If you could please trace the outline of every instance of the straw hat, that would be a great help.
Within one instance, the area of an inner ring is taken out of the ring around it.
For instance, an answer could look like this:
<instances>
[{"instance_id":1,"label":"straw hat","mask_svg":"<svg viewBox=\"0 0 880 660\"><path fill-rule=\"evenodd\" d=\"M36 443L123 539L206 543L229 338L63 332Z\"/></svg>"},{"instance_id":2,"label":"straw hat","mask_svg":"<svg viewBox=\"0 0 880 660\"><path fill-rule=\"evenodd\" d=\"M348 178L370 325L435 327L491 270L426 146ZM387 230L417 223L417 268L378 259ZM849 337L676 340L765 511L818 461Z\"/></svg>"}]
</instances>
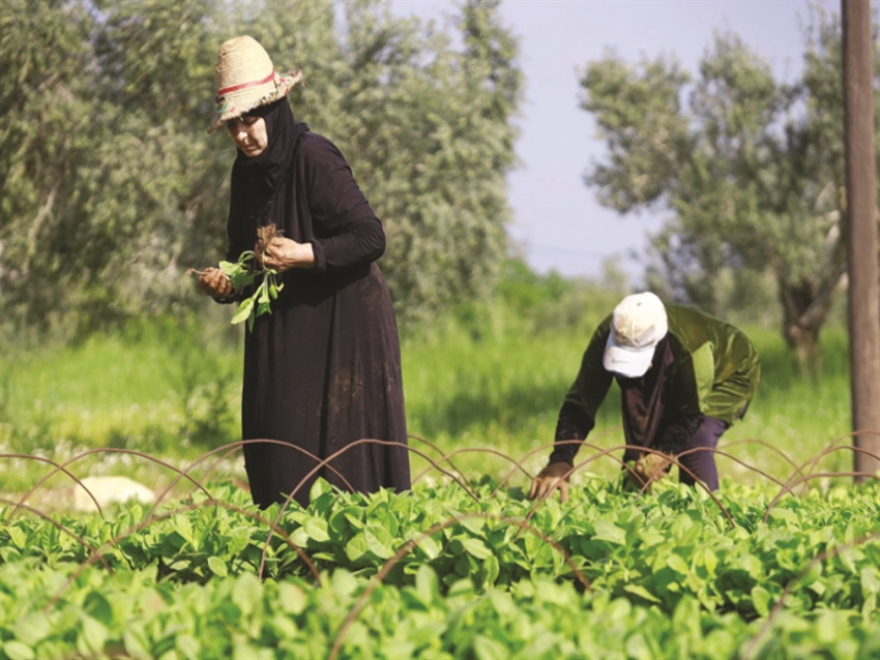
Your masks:
<instances>
[{"instance_id":1,"label":"straw hat","mask_svg":"<svg viewBox=\"0 0 880 660\"><path fill-rule=\"evenodd\" d=\"M239 36L224 42L219 49L216 71L217 87L216 101L217 111L208 132L212 133L217 130L228 120L240 116L257 107L268 104L284 97L294 85L302 80L302 73L298 70L280 74L275 71L271 59L266 51L256 40L249 36Z\"/></svg>"}]
</instances>

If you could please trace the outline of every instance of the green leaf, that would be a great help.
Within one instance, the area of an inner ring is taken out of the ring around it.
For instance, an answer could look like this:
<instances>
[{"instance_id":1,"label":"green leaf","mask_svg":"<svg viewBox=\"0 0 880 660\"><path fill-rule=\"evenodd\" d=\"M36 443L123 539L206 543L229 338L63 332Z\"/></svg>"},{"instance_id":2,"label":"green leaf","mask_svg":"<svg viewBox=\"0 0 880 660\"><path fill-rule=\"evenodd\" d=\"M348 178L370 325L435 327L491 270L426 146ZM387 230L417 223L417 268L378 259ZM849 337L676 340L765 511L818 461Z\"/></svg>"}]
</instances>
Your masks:
<instances>
[{"instance_id":1,"label":"green leaf","mask_svg":"<svg viewBox=\"0 0 880 660\"><path fill-rule=\"evenodd\" d=\"M682 557L676 554L671 554L666 561L667 565L677 573L681 575L686 575L689 573L689 569L688 565Z\"/></svg>"},{"instance_id":2,"label":"green leaf","mask_svg":"<svg viewBox=\"0 0 880 660\"><path fill-rule=\"evenodd\" d=\"M311 501L316 500L326 493L333 493L333 488L323 477L318 477L313 483L310 489L309 496Z\"/></svg>"},{"instance_id":3,"label":"green leaf","mask_svg":"<svg viewBox=\"0 0 880 660\"><path fill-rule=\"evenodd\" d=\"M417 571L415 579L416 591L421 601L427 605L434 603L440 596L438 580L435 571L426 565L421 565Z\"/></svg>"},{"instance_id":4,"label":"green leaf","mask_svg":"<svg viewBox=\"0 0 880 660\"><path fill-rule=\"evenodd\" d=\"M237 290L249 285L255 280L256 273L249 271L245 263L253 258L253 253L243 253L238 262L232 263L225 261L220 261L220 269L229 277L232 287Z\"/></svg>"},{"instance_id":5,"label":"green leaf","mask_svg":"<svg viewBox=\"0 0 880 660\"><path fill-rule=\"evenodd\" d=\"M627 639L626 647L627 657L636 660L654 660L655 656L651 651L643 635L638 632Z\"/></svg>"},{"instance_id":6,"label":"green leaf","mask_svg":"<svg viewBox=\"0 0 880 660\"><path fill-rule=\"evenodd\" d=\"M230 541L225 550L230 553L231 556L236 556L243 550L246 548L250 540L251 530L245 527L238 527L230 531Z\"/></svg>"},{"instance_id":7,"label":"green leaf","mask_svg":"<svg viewBox=\"0 0 880 660\"><path fill-rule=\"evenodd\" d=\"M601 519L594 522L594 529L597 531L593 538L597 540L601 540L620 545L625 544L625 531L610 521Z\"/></svg>"},{"instance_id":8,"label":"green leaf","mask_svg":"<svg viewBox=\"0 0 880 660\"><path fill-rule=\"evenodd\" d=\"M361 516L362 511L354 508L350 508L345 510L345 518L354 529L363 529L365 523Z\"/></svg>"},{"instance_id":9,"label":"green leaf","mask_svg":"<svg viewBox=\"0 0 880 660\"><path fill-rule=\"evenodd\" d=\"M336 510L330 517L328 523L328 529L334 531L335 535L340 536L346 534L348 527L346 515L347 510Z\"/></svg>"},{"instance_id":10,"label":"green leaf","mask_svg":"<svg viewBox=\"0 0 880 660\"><path fill-rule=\"evenodd\" d=\"M265 279L258 289L257 293L258 295L258 302L266 305L267 307L270 302L270 299L267 281Z\"/></svg>"},{"instance_id":11,"label":"green leaf","mask_svg":"<svg viewBox=\"0 0 880 660\"><path fill-rule=\"evenodd\" d=\"M298 615L304 611L308 602L308 598L301 588L287 582L281 582L279 585L279 598L281 606L285 611L291 614Z\"/></svg>"},{"instance_id":12,"label":"green leaf","mask_svg":"<svg viewBox=\"0 0 880 660\"><path fill-rule=\"evenodd\" d=\"M174 517L172 527L172 529L180 535L193 549L198 550L198 545L194 537L192 523L189 517L185 515L179 515Z\"/></svg>"},{"instance_id":13,"label":"green leaf","mask_svg":"<svg viewBox=\"0 0 880 660\"><path fill-rule=\"evenodd\" d=\"M305 521L303 527L309 538L317 542L326 542L330 540L327 522L324 518L310 517Z\"/></svg>"},{"instance_id":14,"label":"green leaf","mask_svg":"<svg viewBox=\"0 0 880 660\"><path fill-rule=\"evenodd\" d=\"M718 561L717 557L711 548L704 548L701 555L703 565L710 576L714 576Z\"/></svg>"},{"instance_id":15,"label":"green leaf","mask_svg":"<svg viewBox=\"0 0 880 660\"><path fill-rule=\"evenodd\" d=\"M378 557L385 559L391 558L394 554L393 546L394 540L390 533L382 526L373 524L369 524L365 527L364 536L369 550Z\"/></svg>"},{"instance_id":16,"label":"green leaf","mask_svg":"<svg viewBox=\"0 0 880 660\"><path fill-rule=\"evenodd\" d=\"M83 613L80 615L82 627L81 636L87 648L95 653L102 653L108 634L107 628L102 624L90 616Z\"/></svg>"},{"instance_id":17,"label":"green leaf","mask_svg":"<svg viewBox=\"0 0 880 660\"><path fill-rule=\"evenodd\" d=\"M763 564L759 558L751 554L745 554L740 559L740 564L743 569L747 571L750 576L756 580L762 579L763 575Z\"/></svg>"},{"instance_id":18,"label":"green leaf","mask_svg":"<svg viewBox=\"0 0 880 660\"><path fill-rule=\"evenodd\" d=\"M481 517L465 517L458 521L458 523L473 534L479 536L483 534L487 520Z\"/></svg>"},{"instance_id":19,"label":"green leaf","mask_svg":"<svg viewBox=\"0 0 880 660\"><path fill-rule=\"evenodd\" d=\"M233 325L242 323L247 320L250 316L255 304L254 296L244 299L240 305L231 322Z\"/></svg>"},{"instance_id":20,"label":"green leaf","mask_svg":"<svg viewBox=\"0 0 880 660\"><path fill-rule=\"evenodd\" d=\"M430 536L421 536L418 542L418 547L425 553L429 560L435 559L439 556L441 549L438 543Z\"/></svg>"},{"instance_id":21,"label":"green leaf","mask_svg":"<svg viewBox=\"0 0 880 660\"><path fill-rule=\"evenodd\" d=\"M510 650L497 641L483 635L477 635L474 640L473 647L475 657L479 660L505 660L511 656Z\"/></svg>"},{"instance_id":22,"label":"green leaf","mask_svg":"<svg viewBox=\"0 0 880 660\"><path fill-rule=\"evenodd\" d=\"M652 603L661 603L662 601L652 594L645 588L643 586L632 584L628 584L623 587L624 590Z\"/></svg>"},{"instance_id":23,"label":"green leaf","mask_svg":"<svg viewBox=\"0 0 880 660\"><path fill-rule=\"evenodd\" d=\"M842 622L838 612L833 612L827 611L820 614L815 624L818 638L820 642L827 645L840 638L842 630L848 629L845 619ZM855 657L855 655L851 655L848 657Z\"/></svg>"},{"instance_id":24,"label":"green leaf","mask_svg":"<svg viewBox=\"0 0 880 660\"><path fill-rule=\"evenodd\" d=\"M875 597L880 591L880 579L878 579L878 570L872 566L866 566L861 571L860 576L861 586L866 600L871 597Z\"/></svg>"},{"instance_id":25,"label":"green leaf","mask_svg":"<svg viewBox=\"0 0 880 660\"><path fill-rule=\"evenodd\" d=\"M494 555L481 539L475 538L468 538L462 541L462 544L466 552L475 558L484 560Z\"/></svg>"},{"instance_id":26,"label":"green leaf","mask_svg":"<svg viewBox=\"0 0 880 660\"><path fill-rule=\"evenodd\" d=\"M41 612L30 612L17 621L14 627L14 633L16 638L28 646L33 647L39 642L49 635L51 631L51 627L47 616Z\"/></svg>"},{"instance_id":27,"label":"green leaf","mask_svg":"<svg viewBox=\"0 0 880 660\"><path fill-rule=\"evenodd\" d=\"M648 527L639 531L639 536L646 547L657 545L666 540L666 536L654 527Z\"/></svg>"},{"instance_id":28,"label":"green leaf","mask_svg":"<svg viewBox=\"0 0 880 660\"><path fill-rule=\"evenodd\" d=\"M2 649L5 655L11 660L34 660L35 655L32 649L28 646L18 641L10 641L3 644Z\"/></svg>"},{"instance_id":29,"label":"green leaf","mask_svg":"<svg viewBox=\"0 0 880 660\"><path fill-rule=\"evenodd\" d=\"M786 527L796 526L798 519L797 515L793 511L779 507L777 507L771 510L770 515L771 518L787 523Z\"/></svg>"},{"instance_id":30,"label":"green leaf","mask_svg":"<svg viewBox=\"0 0 880 660\"><path fill-rule=\"evenodd\" d=\"M370 550L364 532L356 534L346 545L345 550L346 555L351 562L356 562L364 556Z\"/></svg>"},{"instance_id":31,"label":"green leaf","mask_svg":"<svg viewBox=\"0 0 880 660\"><path fill-rule=\"evenodd\" d=\"M87 596L83 605L84 611L107 627L111 627L114 623L113 609L106 597L102 593L97 590L92 590Z\"/></svg>"},{"instance_id":32,"label":"green leaf","mask_svg":"<svg viewBox=\"0 0 880 660\"><path fill-rule=\"evenodd\" d=\"M175 646L181 653L186 658L190 660L195 660L199 657L201 646L199 642L190 634L183 633L176 636L175 641Z\"/></svg>"},{"instance_id":33,"label":"green leaf","mask_svg":"<svg viewBox=\"0 0 880 660\"><path fill-rule=\"evenodd\" d=\"M485 559L481 568L481 572L482 582L485 587L490 587L494 585L500 573L500 567L499 562L495 555L491 555Z\"/></svg>"},{"instance_id":34,"label":"green leaf","mask_svg":"<svg viewBox=\"0 0 880 660\"><path fill-rule=\"evenodd\" d=\"M241 610L244 615L247 616L254 612L260 602L262 590L259 582L256 576L251 573L244 573L237 578L233 588L233 595L235 602Z\"/></svg>"},{"instance_id":35,"label":"green leaf","mask_svg":"<svg viewBox=\"0 0 880 660\"><path fill-rule=\"evenodd\" d=\"M250 285L255 281L257 275L254 273L243 271L230 277L230 282L234 289L237 290L241 289Z\"/></svg>"},{"instance_id":36,"label":"green leaf","mask_svg":"<svg viewBox=\"0 0 880 660\"><path fill-rule=\"evenodd\" d=\"M226 562L217 556L210 556L207 561L208 566L212 573L221 578L228 576L228 568Z\"/></svg>"},{"instance_id":37,"label":"green leaf","mask_svg":"<svg viewBox=\"0 0 880 660\"><path fill-rule=\"evenodd\" d=\"M351 573L344 569L337 569L333 574L331 580L331 586L335 594L341 598L347 599L358 587L358 581Z\"/></svg>"},{"instance_id":38,"label":"green leaf","mask_svg":"<svg viewBox=\"0 0 880 660\"><path fill-rule=\"evenodd\" d=\"M153 656L147 651L148 643L146 637L142 628L138 625L133 625L129 624L124 629L122 635L123 643L125 650L130 656L139 660L150 660Z\"/></svg>"},{"instance_id":39,"label":"green leaf","mask_svg":"<svg viewBox=\"0 0 880 660\"><path fill-rule=\"evenodd\" d=\"M27 545L27 534L23 530L18 527L9 527L8 531L11 537L12 542L21 550L25 550Z\"/></svg>"},{"instance_id":40,"label":"green leaf","mask_svg":"<svg viewBox=\"0 0 880 660\"><path fill-rule=\"evenodd\" d=\"M855 561L856 552L851 548L846 548L839 553L838 556L841 562L850 573L854 574L858 574Z\"/></svg>"},{"instance_id":41,"label":"green leaf","mask_svg":"<svg viewBox=\"0 0 880 660\"><path fill-rule=\"evenodd\" d=\"M754 586L751 591L751 597L753 605L757 613L762 617L767 617L769 613L770 593L761 586Z\"/></svg>"}]
</instances>

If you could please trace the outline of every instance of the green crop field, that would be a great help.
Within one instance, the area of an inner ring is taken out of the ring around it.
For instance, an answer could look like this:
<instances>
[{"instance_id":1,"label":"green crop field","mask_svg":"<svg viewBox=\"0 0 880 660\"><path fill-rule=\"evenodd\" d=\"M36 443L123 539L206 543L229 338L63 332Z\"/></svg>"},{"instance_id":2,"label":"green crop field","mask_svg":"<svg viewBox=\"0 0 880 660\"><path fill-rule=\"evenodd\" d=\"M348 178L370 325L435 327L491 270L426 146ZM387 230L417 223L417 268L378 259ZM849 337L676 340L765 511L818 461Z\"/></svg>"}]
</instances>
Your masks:
<instances>
[{"instance_id":1,"label":"green crop field","mask_svg":"<svg viewBox=\"0 0 880 660\"><path fill-rule=\"evenodd\" d=\"M529 479L512 461L532 474L545 463L561 398L573 378L591 328L523 332L502 329L478 334L454 324L402 343L411 444L446 470L446 474L413 456L414 491L365 496L334 491L321 480L313 487L311 507L258 510L250 504L240 459L226 456L207 477L208 460L193 471L204 491L182 479L156 508L131 503L88 515L66 512L73 481L60 473L39 486L24 508L15 509L23 493L53 470L47 460L66 461L88 450L106 448L68 466L73 475L129 475L159 491L207 451L237 440L241 353L236 344L171 324L155 322L114 335L95 336L75 347L3 351L0 375L0 647L0 660L52 657L210 658L543 658L872 658L880 654L880 492L877 483L854 489L847 477L821 477L791 490L783 485L803 465L836 442L842 447L803 469L804 474L851 471L846 336L833 328L823 335L824 372L815 382L800 378L781 339L767 330L750 330L763 359L762 385L746 419L724 435L725 450L740 461L718 457L723 486L716 497L667 479L643 495L626 488L617 462L607 457L590 461L575 475L570 501L529 502L524 493ZM612 391L579 462L621 443L617 394ZM171 465L167 467L127 451L138 451Z\"/></svg>"},{"instance_id":2,"label":"green crop field","mask_svg":"<svg viewBox=\"0 0 880 660\"><path fill-rule=\"evenodd\" d=\"M381 492L368 497L332 491L322 480L314 484L310 509L272 507L258 515L239 488L220 485L186 499L148 511L140 504L89 516L55 516L50 522L6 506L0 531L0 657L21 660L46 657L239 658L635 658L871 658L880 652L880 489L875 484L854 492L844 486L776 500L763 488L732 485L715 501L700 491L666 482L644 497L622 490L616 480L589 479L564 506L552 499L535 508L517 489L500 489L488 479L467 491L456 483L397 495Z\"/></svg>"}]
</instances>

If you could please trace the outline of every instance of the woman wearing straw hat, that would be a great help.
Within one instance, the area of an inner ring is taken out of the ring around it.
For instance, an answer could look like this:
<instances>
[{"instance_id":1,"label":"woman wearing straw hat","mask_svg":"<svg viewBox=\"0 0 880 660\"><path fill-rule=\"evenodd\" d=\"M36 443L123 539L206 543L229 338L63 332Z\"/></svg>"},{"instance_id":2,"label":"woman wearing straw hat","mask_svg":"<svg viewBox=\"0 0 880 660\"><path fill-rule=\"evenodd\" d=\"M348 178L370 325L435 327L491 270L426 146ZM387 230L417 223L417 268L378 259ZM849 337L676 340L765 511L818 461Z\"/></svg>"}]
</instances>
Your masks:
<instances>
[{"instance_id":1,"label":"woman wearing straw hat","mask_svg":"<svg viewBox=\"0 0 880 660\"><path fill-rule=\"evenodd\" d=\"M529 495L533 498L542 497L559 486L563 502L568 496L568 479L579 444L594 426L596 414L614 378L620 386L624 434L627 446L623 461L636 461L635 475L641 483L672 466L668 457L639 450L644 447L678 457L680 482L694 484L697 478L713 491L719 487L714 451L721 435L744 414L761 378L757 352L748 337L735 327L689 306L666 303L650 292L625 297L596 330L584 354L579 373L564 400L557 423L556 444L548 465L534 478Z\"/></svg>"},{"instance_id":2,"label":"woman wearing straw hat","mask_svg":"<svg viewBox=\"0 0 880 660\"><path fill-rule=\"evenodd\" d=\"M238 150L232 171L227 260L235 262L242 252L253 249L264 264L279 271L284 286L268 315L260 316L246 335L242 413L242 438L279 440L283 442L245 444L245 463L253 498L263 509L293 492L300 503L307 506L310 483L319 475L343 489L372 492L386 486L401 491L411 487L398 336L390 295L376 262L385 250L383 227L359 189L344 157L329 140L309 131L307 124L295 122L286 94L301 78L301 73L278 74L264 48L251 37L241 35L221 45L217 65L217 111L209 133L225 126ZM198 280L199 290L224 304L241 298L242 292L233 291L222 270L207 269ZM273 224L280 235L258 246L257 228ZM340 452L329 465L307 479L319 461ZM365 438L385 443L356 443Z\"/></svg>"}]
</instances>

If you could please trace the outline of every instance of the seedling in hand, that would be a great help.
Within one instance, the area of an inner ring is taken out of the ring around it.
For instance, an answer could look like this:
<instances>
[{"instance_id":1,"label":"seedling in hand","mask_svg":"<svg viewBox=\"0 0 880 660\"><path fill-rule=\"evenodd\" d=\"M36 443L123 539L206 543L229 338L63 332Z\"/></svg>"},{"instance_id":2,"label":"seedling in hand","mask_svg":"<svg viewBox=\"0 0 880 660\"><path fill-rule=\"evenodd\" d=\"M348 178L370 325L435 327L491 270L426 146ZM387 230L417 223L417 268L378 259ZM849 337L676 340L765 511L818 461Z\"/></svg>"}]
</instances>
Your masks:
<instances>
[{"instance_id":1,"label":"seedling in hand","mask_svg":"<svg viewBox=\"0 0 880 660\"><path fill-rule=\"evenodd\" d=\"M236 262L220 261L219 267L229 279L233 289L237 290L250 285L262 274L263 278L253 294L242 301L231 321L233 325L247 321L249 330L252 330L256 318L265 313L272 314L271 301L277 298L284 285L278 281L278 271L256 260L255 251L243 251ZM268 244L276 237L280 236L282 232L273 225L259 227L257 233L261 251L265 252ZM201 273L191 268L188 273Z\"/></svg>"}]
</instances>

